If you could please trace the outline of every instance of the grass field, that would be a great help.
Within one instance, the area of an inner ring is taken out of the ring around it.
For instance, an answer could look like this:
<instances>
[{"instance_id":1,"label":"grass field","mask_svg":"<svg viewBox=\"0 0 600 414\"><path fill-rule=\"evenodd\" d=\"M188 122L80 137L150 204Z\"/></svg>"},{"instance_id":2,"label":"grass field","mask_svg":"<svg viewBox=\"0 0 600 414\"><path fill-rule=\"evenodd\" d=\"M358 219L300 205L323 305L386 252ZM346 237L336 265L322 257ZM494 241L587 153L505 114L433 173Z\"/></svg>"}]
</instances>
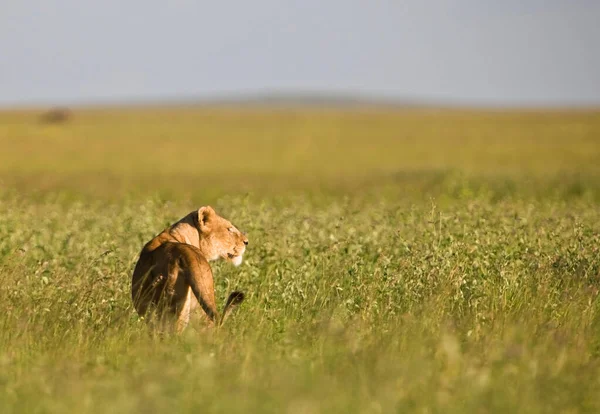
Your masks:
<instances>
[{"instance_id":1,"label":"grass field","mask_svg":"<svg viewBox=\"0 0 600 414\"><path fill-rule=\"evenodd\" d=\"M0 112L0 413L220 412L327 413L333 412L506 413L600 413L600 112L487 112L430 110L170 108L76 110L66 124L41 124L38 111ZM168 224L206 203L247 232L251 242L242 267L217 262L212 265L220 304L233 288L247 292L246 301L218 333L191 325L181 337L154 338L132 309L129 290L132 270L142 245Z\"/></svg>"}]
</instances>

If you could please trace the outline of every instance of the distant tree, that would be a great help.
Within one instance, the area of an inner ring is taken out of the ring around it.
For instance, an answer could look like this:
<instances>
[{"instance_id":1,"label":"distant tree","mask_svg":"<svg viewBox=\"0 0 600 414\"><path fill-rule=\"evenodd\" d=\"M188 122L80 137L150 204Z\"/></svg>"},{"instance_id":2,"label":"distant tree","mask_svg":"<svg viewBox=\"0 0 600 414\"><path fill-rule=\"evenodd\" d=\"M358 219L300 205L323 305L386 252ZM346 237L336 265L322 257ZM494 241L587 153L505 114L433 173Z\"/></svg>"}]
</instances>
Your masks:
<instances>
[{"instance_id":1,"label":"distant tree","mask_svg":"<svg viewBox=\"0 0 600 414\"><path fill-rule=\"evenodd\" d=\"M71 113L69 109L65 108L58 107L56 108L52 108L45 112L40 116L40 122L46 124L53 124L64 123L68 121L71 117Z\"/></svg>"}]
</instances>

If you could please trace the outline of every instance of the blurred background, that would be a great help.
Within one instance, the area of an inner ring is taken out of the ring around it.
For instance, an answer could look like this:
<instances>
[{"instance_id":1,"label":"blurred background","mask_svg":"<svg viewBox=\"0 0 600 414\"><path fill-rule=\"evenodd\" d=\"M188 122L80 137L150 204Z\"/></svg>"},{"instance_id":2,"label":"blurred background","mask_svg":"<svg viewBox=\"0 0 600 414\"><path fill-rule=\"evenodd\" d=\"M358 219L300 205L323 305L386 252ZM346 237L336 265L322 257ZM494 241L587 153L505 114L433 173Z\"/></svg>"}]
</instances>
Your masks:
<instances>
[{"instance_id":1,"label":"blurred background","mask_svg":"<svg viewBox=\"0 0 600 414\"><path fill-rule=\"evenodd\" d=\"M173 181L207 188L197 178L209 176L216 187L237 190L332 188L415 187L427 193L465 179L477 187L491 179L511 182L516 174L538 183L543 174L549 187L564 181L576 192L594 185L600 162L598 143L600 95L600 3L592 0L508 1L384 1L373 4L353 1L297 2L260 1L244 4L180 1L175 3L108 0L97 4L67 0L7 2L0 6L0 144L0 181L7 187L70 189L98 194L126 191L174 189Z\"/></svg>"}]
</instances>

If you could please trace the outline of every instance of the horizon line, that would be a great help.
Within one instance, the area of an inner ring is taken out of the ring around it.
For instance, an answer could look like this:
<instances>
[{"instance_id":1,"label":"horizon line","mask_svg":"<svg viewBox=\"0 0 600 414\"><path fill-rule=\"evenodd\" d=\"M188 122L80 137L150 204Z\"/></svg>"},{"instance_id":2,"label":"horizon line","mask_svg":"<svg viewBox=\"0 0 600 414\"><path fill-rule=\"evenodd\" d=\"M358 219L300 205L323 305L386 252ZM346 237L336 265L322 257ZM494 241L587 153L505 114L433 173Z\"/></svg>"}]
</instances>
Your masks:
<instances>
[{"instance_id":1,"label":"horizon line","mask_svg":"<svg viewBox=\"0 0 600 414\"><path fill-rule=\"evenodd\" d=\"M222 93L205 96L200 94L180 95L170 95L139 97L105 98L95 98L71 100L67 99L41 99L26 103L0 103L0 111L45 110L58 108L73 109L167 107L232 107L283 108L319 108L346 109L357 108L420 109L495 110L600 110L600 103L561 103L557 102L545 103L533 100L521 103L492 103L474 99L446 99L407 97L393 97L362 93L327 92L311 91L263 91L259 92Z\"/></svg>"}]
</instances>

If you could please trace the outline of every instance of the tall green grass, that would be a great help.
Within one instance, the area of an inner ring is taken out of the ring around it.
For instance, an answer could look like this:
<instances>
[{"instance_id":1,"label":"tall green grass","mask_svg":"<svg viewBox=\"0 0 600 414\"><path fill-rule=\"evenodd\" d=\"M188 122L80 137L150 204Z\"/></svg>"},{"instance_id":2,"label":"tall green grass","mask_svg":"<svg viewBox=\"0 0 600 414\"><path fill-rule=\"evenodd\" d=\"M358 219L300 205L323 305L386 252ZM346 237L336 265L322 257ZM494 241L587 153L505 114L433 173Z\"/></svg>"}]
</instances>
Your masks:
<instances>
[{"instance_id":1,"label":"tall green grass","mask_svg":"<svg viewBox=\"0 0 600 414\"><path fill-rule=\"evenodd\" d=\"M598 412L600 408L600 117L597 113L488 113L401 111L272 111L174 108L78 111L66 125L41 125L33 112L0 114L0 274L0 413L23 412L316 412ZM248 299L218 333L194 322L180 337L155 337L132 309L129 290L132 268L145 241L197 206L209 203L248 234L251 242L243 265L237 268L218 262L212 264L220 303L231 289L244 290Z\"/></svg>"}]
</instances>

